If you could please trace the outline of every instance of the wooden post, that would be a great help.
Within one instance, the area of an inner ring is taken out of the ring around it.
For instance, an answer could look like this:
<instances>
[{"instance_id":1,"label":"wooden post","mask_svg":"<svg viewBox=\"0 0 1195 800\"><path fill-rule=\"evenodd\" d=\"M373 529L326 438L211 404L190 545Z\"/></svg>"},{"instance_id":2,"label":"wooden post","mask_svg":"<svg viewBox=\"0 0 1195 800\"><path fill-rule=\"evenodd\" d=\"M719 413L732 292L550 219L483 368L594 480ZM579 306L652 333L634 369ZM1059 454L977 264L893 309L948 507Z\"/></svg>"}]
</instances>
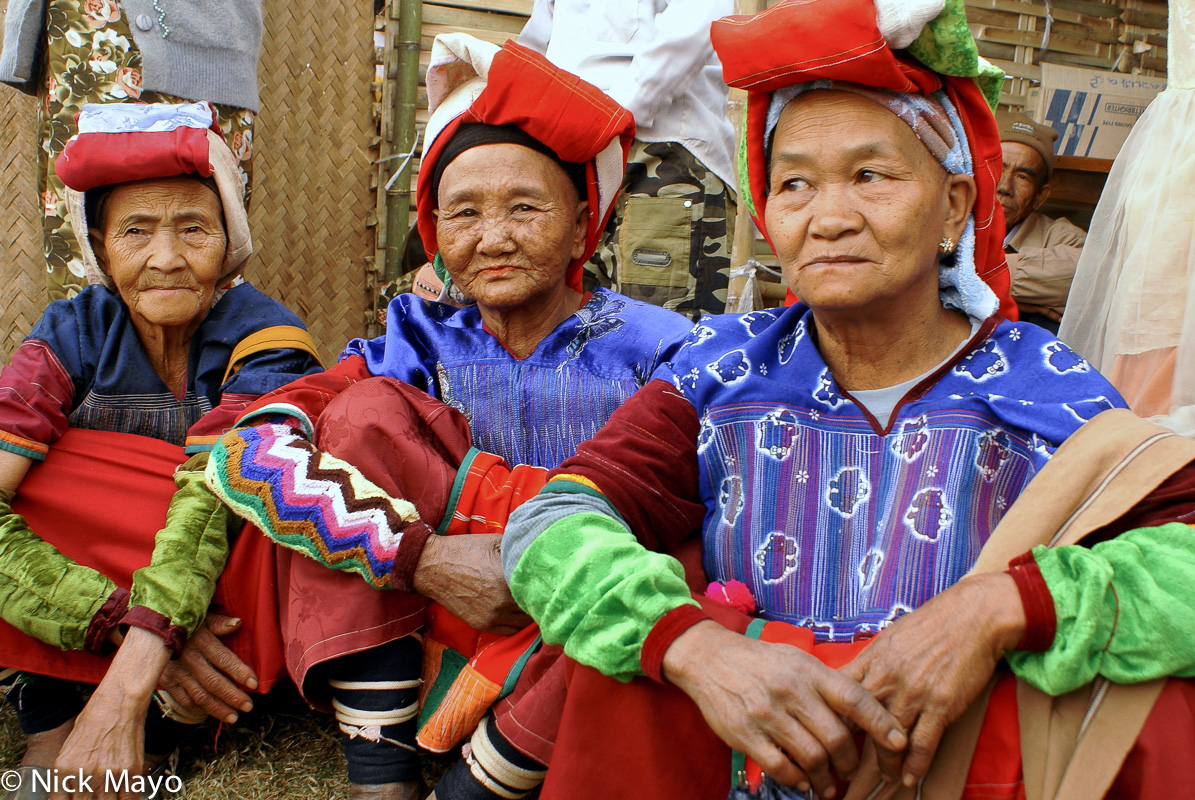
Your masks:
<instances>
[{"instance_id":1,"label":"wooden post","mask_svg":"<svg viewBox=\"0 0 1195 800\"><path fill-rule=\"evenodd\" d=\"M422 20L422 0L390 0L390 18L398 20L398 33L394 40L396 92L390 129L391 145L386 155L401 156L385 163L391 165L389 169L383 169L380 174L393 176L385 193L386 200L385 259L383 281L391 281L398 277L409 223L411 168L414 158L417 96L419 79L419 62Z\"/></svg>"},{"instance_id":2,"label":"wooden post","mask_svg":"<svg viewBox=\"0 0 1195 800\"><path fill-rule=\"evenodd\" d=\"M748 211L744 197L746 187L740 186L738 200L735 233L732 249L731 267L741 266L754 257L756 229ZM744 135L743 126L744 116L743 111L746 104L746 91L731 88L729 107L736 134L736 143ZM768 5L767 0L737 0L738 14L754 14L765 10ZM736 145L735 154L737 164L738 149Z\"/></svg>"},{"instance_id":3,"label":"wooden post","mask_svg":"<svg viewBox=\"0 0 1195 800\"><path fill-rule=\"evenodd\" d=\"M746 187L740 186L739 189L734 236L732 245L731 258L731 269L745 265L754 255L756 229L748 211L745 196ZM736 144L744 134L743 127L746 91L732 88L729 95L728 112L735 130ZM766 0L738 0L737 5L739 14L754 14L764 10L767 6ZM744 277L732 279L728 292L728 297L737 297L742 291L747 279L745 275ZM734 152L737 167L738 149L737 145Z\"/></svg>"}]
</instances>

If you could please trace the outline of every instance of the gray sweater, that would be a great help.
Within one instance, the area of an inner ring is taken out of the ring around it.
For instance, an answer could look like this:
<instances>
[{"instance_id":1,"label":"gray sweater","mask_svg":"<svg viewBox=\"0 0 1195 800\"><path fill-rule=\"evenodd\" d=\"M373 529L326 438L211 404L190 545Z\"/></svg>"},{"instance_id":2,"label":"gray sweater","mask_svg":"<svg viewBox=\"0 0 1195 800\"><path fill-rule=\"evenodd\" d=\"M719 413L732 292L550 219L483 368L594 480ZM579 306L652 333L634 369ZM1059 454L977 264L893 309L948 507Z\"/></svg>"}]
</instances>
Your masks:
<instances>
[{"instance_id":1,"label":"gray sweater","mask_svg":"<svg viewBox=\"0 0 1195 800\"><path fill-rule=\"evenodd\" d=\"M221 104L258 111L257 65L262 33L261 0L206 0L202 3L173 0L156 0L161 13L154 8L154 0L120 0L120 6L143 59L143 88L192 100L209 100ZM44 45L46 0L8 0L3 49L0 53L0 80L31 94L39 89L38 51Z\"/></svg>"}]
</instances>

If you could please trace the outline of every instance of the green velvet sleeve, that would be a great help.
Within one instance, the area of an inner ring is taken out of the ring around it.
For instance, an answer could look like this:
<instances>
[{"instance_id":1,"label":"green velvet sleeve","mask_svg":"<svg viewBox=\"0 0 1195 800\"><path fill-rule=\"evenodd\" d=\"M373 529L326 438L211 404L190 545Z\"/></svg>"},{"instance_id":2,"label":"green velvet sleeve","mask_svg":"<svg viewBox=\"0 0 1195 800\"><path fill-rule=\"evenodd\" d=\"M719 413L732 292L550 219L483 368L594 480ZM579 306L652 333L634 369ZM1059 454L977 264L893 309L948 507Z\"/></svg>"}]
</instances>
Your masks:
<instances>
[{"instance_id":1,"label":"green velvet sleeve","mask_svg":"<svg viewBox=\"0 0 1195 800\"><path fill-rule=\"evenodd\" d=\"M540 625L544 641L563 645L567 656L624 682L643 673L640 664L642 646L656 622L671 610L685 604L696 605L685 582L681 565L672 557L646 550L619 520L605 513L585 512L568 515L546 527L522 553L511 573L510 588L515 599Z\"/></svg>"},{"instance_id":2,"label":"green velvet sleeve","mask_svg":"<svg viewBox=\"0 0 1195 800\"><path fill-rule=\"evenodd\" d=\"M1044 652L1010 652L1005 656L1017 675L1044 692L1055 696L1077 689L1100 675L1118 683L1136 683L1166 676L1195 677L1195 555L1195 529L1180 522L1134 530L1088 549L1078 545L1051 549L1037 547L1032 552L1053 597L1058 626L1053 645Z\"/></svg>"},{"instance_id":3,"label":"green velvet sleeve","mask_svg":"<svg viewBox=\"0 0 1195 800\"><path fill-rule=\"evenodd\" d=\"M87 631L93 618L117 587L112 581L93 569L77 564L31 530L23 516L12 511L11 502L16 493L0 490L0 617L28 635L53 646L68 650L84 650Z\"/></svg>"},{"instance_id":4,"label":"green velvet sleeve","mask_svg":"<svg viewBox=\"0 0 1195 800\"><path fill-rule=\"evenodd\" d=\"M155 545L150 564L134 572L129 606L144 606L163 615L191 636L203 621L214 592L216 583L226 563L230 547L230 527L241 523L207 486L203 478L210 453L195 454L174 473L177 490L170 502L165 525L155 536Z\"/></svg>"}]
</instances>

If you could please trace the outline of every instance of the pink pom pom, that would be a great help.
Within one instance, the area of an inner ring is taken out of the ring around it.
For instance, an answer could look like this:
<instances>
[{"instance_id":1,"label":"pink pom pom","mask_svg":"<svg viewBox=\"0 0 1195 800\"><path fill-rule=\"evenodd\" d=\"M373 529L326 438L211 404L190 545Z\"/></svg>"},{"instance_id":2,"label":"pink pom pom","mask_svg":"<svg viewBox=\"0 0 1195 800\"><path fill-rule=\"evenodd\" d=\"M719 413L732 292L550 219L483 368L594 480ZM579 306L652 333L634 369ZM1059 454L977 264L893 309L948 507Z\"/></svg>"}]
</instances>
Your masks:
<instances>
[{"instance_id":1,"label":"pink pom pom","mask_svg":"<svg viewBox=\"0 0 1195 800\"><path fill-rule=\"evenodd\" d=\"M715 601L748 615L752 614L756 609L756 603L747 586L741 582L731 579L724 584L719 582L711 582L707 588L705 595Z\"/></svg>"}]
</instances>

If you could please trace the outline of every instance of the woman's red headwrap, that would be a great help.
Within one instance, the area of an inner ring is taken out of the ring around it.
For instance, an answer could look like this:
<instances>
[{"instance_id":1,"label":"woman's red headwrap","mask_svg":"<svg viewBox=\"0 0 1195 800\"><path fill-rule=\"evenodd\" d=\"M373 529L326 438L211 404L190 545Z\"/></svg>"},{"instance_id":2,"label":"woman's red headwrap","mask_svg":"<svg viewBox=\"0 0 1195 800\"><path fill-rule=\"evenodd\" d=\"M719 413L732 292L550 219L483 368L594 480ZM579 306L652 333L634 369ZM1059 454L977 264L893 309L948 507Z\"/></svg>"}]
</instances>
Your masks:
<instances>
[{"instance_id":1,"label":"woman's red headwrap","mask_svg":"<svg viewBox=\"0 0 1195 800\"><path fill-rule=\"evenodd\" d=\"M927 94L942 89L958 111L969 143L977 192L974 212L976 273L995 292L1002 317L1017 320L1017 308L1010 295L1010 278L1002 247L1005 227L996 192L1002 169L1002 154L997 126L992 112L975 79L941 75L921 65L905 52L891 50L877 26L875 8L871 0L806 0L781 3L757 15L728 17L713 23L711 35L729 85L749 92L743 140L740 147L740 172L744 198L757 227L768 237L763 217L766 204L765 130L772 91L823 78L898 92Z\"/></svg>"},{"instance_id":2,"label":"woman's red headwrap","mask_svg":"<svg viewBox=\"0 0 1195 800\"><path fill-rule=\"evenodd\" d=\"M595 251L621 185L635 126L632 114L594 86L557 67L539 53L509 41L501 48L464 34L439 35L434 41L427 81L431 115L417 187L417 225L427 253L438 252L431 183L436 161L461 124L515 125L553 150L561 160L586 164L586 184L590 214L585 254L569 263L565 283L580 292L584 264Z\"/></svg>"}]
</instances>

